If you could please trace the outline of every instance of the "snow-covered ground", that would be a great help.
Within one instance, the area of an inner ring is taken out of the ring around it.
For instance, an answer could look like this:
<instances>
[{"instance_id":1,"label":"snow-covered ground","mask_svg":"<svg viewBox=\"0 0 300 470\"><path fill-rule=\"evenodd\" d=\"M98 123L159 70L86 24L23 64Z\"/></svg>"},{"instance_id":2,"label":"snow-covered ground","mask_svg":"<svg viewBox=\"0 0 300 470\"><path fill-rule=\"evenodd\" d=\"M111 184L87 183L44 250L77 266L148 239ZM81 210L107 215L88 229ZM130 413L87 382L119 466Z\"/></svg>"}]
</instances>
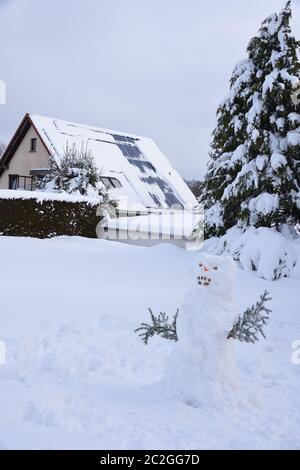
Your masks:
<instances>
[{"instance_id":1,"label":"snow-covered ground","mask_svg":"<svg viewBox=\"0 0 300 470\"><path fill-rule=\"evenodd\" d=\"M94 448L98 449L205 448L300 448L300 366L292 363L292 343L300 338L300 278L284 279L273 282L260 279L254 273L238 270L237 289L240 311L256 301L263 290L268 289L273 297L271 321L266 329L267 338L254 345L237 343L240 378L239 392L236 397L194 408L180 401L161 384L165 363L176 343L161 339L152 339L146 347L133 331L143 321L148 320L148 306L156 312L162 310L172 314L180 304L188 287L186 273L197 254L173 246L163 245L150 248L136 247L105 241L63 237L50 240L41 240L0 237L0 280L1 298L0 339L5 340L7 351L7 365L0 365L0 448L69 449Z\"/></svg>"}]
</instances>

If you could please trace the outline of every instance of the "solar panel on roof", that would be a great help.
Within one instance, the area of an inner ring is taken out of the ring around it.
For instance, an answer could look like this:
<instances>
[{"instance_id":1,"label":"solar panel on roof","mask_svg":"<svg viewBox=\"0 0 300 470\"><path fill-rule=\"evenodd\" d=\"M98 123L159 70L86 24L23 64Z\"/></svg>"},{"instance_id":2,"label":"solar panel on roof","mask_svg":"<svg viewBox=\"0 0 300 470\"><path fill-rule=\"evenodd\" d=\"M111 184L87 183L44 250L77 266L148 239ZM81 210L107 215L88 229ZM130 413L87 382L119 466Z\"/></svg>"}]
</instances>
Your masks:
<instances>
[{"instance_id":1,"label":"solar panel on roof","mask_svg":"<svg viewBox=\"0 0 300 470\"><path fill-rule=\"evenodd\" d=\"M166 202L170 208L171 207L177 206L180 207L182 210L184 207L183 205L175 195L173 191L172 193L165 193Z\"/></svg>"},{"instance_id":2,"label":"solar panel on roof","mask_svg":"<svg viewBox=\"0 0 300 470\"><path fill-rule=\"evenodd\" d=\"M148 174L149 170L155 173L156 173L156 169L155 168L150 162L141 160L132 159L128 159L128 162L137 167L138 167L143 174Z\"/></svg>"},{"instance_id":3,"label":"solar panel on roof","mask_svg":"<svg viewBox=\"0 0 300 470\"><path fill-rule=\"evenodd\" d=\"M153 193L149 193L151 197L155 203L156 204L160 207L161 205L159 198L154 194Z\"/></svg>"},{"instance_id":4,"label":"solar panel on roof","mask_svg":"<svg viewBox=\"0 0 300 470\"><path fill-rule=\"evenodd\" d=\"M121 144L116 144L117 146L121 151L124 157L125 156L127 158L129 156L127 152L126 151L125 147Z\"/></svg>"},{"instance_id":5,"label":"solar panel on roof","mask_svg":"<svg viewBox=\"0 0 300 470\"><path fill-rule=\"evenodd\" d=\"M125 144L125 143L123 144L117 144L117 145L122 152L125 157L128 158L140 158L143 156L141 152L138 148L137 146L133 145Z\"/></svg>"},{"instance_id":6,"label":"solar panel on roof","mask_svg":"<svg viewBox=\"0 0 300 470\"><path fill-rule=\"evenodd\" d=\"M145 182L150 185L154 185L158 186L164 195L165 200L166 204L170 207L177 205L181 208L183 208L183 206L181 202L175 193L172 187L164 180L158 176L154 177L152 176L149 176L140 178L143 182ZM149 192L149 193L152 198L152 193Z\"/></svg>"},{"instance_id":7,"label":"solar panel on roof","mask_svg":"<svg viewBox=\"0 0 300 470\"><path fill-rule=\"evenodd\" d=\"M149 191L148 193L158 207L162 207L163 204L166 204L170 207L176 205L182 208L183 206L172 187L163 179L158 176L156 169L151 162L147 161L144 155L137 146L123 142L116 144L129 163L139 169L140 174L139 176L140 180L148 185L156 186L162 192L163 201L161 201L158 195ZM113 136L116 137L123 137L121 136Z\"/></svg>"},{"instance_id":8,"label":"solar panel on roof","mask_svg":"<svg viewBox=\"0 0 300 470\"><path fill-rule=\"evenodd\" d=\"M129 137L127 135L127 142L134 143L140 139Z\"/></svg>"},{"instance_id":9,"label":"solar panel on roof","mask_svg":"<svg viewBox=\"0 0 300 470\"><path fill-rule=\"evenodd\" d=\"M112 136L116 141L121 142L126 142L126 136L116 135L117 134L112 134Z\"/></svg>"},{"instance_id":10,"label":"solar panel on roof","mask_svg":"<svg viewBox=\"0 0 300 470\"><path fill-rule=\"evenodd\" d=\"M138 139L132 137L119 135L117 134L111 134L114 139L118 142L126 142L134 144Z\"/></svg>"},{"instance_id":11,"label":"solar panel on roof","mask_svg":"<svg viewBox=\"0 0 300 470\"><path fill-rule=\"evenodd\" d=\"M138 148L139 147L137 147L133 145L124 144L123 147L125 147L126 151L129 155L130 157L134 158L138 158L142 157L142 154Z\"/></svg>"}]
</instances>

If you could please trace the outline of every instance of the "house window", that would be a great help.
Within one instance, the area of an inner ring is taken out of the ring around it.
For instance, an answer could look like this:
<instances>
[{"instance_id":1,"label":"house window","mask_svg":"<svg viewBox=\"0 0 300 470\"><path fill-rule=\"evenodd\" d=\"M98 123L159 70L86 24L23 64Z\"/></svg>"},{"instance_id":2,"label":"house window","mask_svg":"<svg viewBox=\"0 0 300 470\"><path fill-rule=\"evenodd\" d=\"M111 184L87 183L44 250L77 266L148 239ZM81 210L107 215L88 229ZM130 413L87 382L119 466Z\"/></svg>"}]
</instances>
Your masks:
<instances>
[{"instance_id":1,"label":"house window","mask_svg":"<svg viewBox=\"0 0 300 470\"><path fill-rule=\"evenodd\" d=\"M30 143L30 151L32 152L36 152L37 148L37 139L35 138L31 138Z\"/></svg>"},{"instance_id":2,"label":"house window","mask_svg":"<svg viewBox=\"0 0 300 470\"><path fill-rule=\"evenodd\" d=\"M112 184L114 187L114 188L118 188L122 187L122 186L119 180L115 178L112 178L110 179Z\"/></svg>"},{"instance_id":3,"label":"house window","mask_svg":"<svg viewBox=\"0 0 300 470\"><path fill-rule=\"evenodd\" d=\"M9 189L15 190L18 189L19 185L19 176L17 175L9 175Z\"/></svg>"},{"instance_id":4,"label":"house window","mask_svg":"<svg viewBox=\"0 0 300 470\"><path fill-rule=\"evenodd\" d=\"M31 191L33 188L33 181L31 176L15 175L9 175L9 189L16 190L24 190Z\"/></svg>"},{"instance_id":5,"label":"house window","mask_svg":"<svg viewBox=\"0 0 300 470\"><path fill-rule=\"evenodd\" d=\"M103 177L102 179L101 177L101 182L103 183L106 188L107 189L111 189L112 187L112 185L109 178Z\"/></svg>"},{"instance_id":6,"label":"house window","mask_svg":"<svg viewBox=\"0 0 300 470\"><path fill-rule=\"evenodd\" d=\"M106 189L110 190L108 189L118 188L122 187L122 186L119 180L115 178L103 177L102 176L101 180L104 185L105 185Z\"/></svg>"}]
</instances>

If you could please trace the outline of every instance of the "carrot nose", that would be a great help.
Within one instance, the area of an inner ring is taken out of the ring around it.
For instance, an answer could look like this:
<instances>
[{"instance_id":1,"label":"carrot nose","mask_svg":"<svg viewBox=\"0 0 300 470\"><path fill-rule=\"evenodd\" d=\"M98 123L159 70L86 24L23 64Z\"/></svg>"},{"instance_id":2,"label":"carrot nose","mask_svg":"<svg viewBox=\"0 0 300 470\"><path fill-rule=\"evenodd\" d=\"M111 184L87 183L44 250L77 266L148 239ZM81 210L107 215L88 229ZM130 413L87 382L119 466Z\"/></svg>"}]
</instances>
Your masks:
<instances>
[{"instance_id":1,"label":"carrot nose","mask_svg":"<svg viewBox=\"0 0 300 470\"><path fill-rule=\"evenodd\" d=\"M210 270L205 266L204 267L204 271L207 272Z\"/></svg>"}]
</instances>

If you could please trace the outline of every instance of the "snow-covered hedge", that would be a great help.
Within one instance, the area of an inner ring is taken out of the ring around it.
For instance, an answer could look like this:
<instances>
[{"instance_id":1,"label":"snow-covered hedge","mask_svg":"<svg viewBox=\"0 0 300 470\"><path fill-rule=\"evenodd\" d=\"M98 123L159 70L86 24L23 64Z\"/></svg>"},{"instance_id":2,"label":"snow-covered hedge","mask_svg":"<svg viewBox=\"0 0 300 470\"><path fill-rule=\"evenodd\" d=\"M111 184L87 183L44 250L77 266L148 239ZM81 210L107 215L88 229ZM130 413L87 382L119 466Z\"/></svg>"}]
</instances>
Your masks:
<instances>
[{"instance_id":1,"label":"snow-covered hedge","mask_svg":"<svg viewBox=\"0 0 300 470\"><path fill-rule=\"evenodd\" d=\"M101 197L89 197L76 194L69 194L65 192L58 193L58 192L31 191L17 190L0 190L0 199L20 199L24 200L33 199L41 203L45 201L58 201L78 203L85 203L91 205L96 205L103 201Z\"/></svg>"},{"instance_id":2,"label":"snow-covered hedge","mask_svg":"<svg viewBox=\"0 0 300 470\"><path fill-rule=\"evenodd\" d=\"M256 271L259 277L269 280L274 280L283 277L288 277L292 276L297 262L297 251L299 252L299 244L297 244L291 233L280 233L274 229L265 227L257 228L251 227L245 230L236 227L232 227L224 236L211 238L204 243L204 250L210 253L219 255L228 254L238 261L243 269L248 270Z\"/></svg>"},{"instance_id":3,"label":"snow-covered hedge","mask_svg":"<svg viewBox=\"0 0 300 470\"><path fill-rule=\"evenodd\" d=\"M62 235L77 236L96 238L96 227L99 221L99 216L97 216L97 208L101 200L96 198L92 199L81 196L76 196L65 194L57 194L33 192L0 190L0 234L8 236L27 236L41 238L45 238Z\"/></svg>"}]
</instances>

